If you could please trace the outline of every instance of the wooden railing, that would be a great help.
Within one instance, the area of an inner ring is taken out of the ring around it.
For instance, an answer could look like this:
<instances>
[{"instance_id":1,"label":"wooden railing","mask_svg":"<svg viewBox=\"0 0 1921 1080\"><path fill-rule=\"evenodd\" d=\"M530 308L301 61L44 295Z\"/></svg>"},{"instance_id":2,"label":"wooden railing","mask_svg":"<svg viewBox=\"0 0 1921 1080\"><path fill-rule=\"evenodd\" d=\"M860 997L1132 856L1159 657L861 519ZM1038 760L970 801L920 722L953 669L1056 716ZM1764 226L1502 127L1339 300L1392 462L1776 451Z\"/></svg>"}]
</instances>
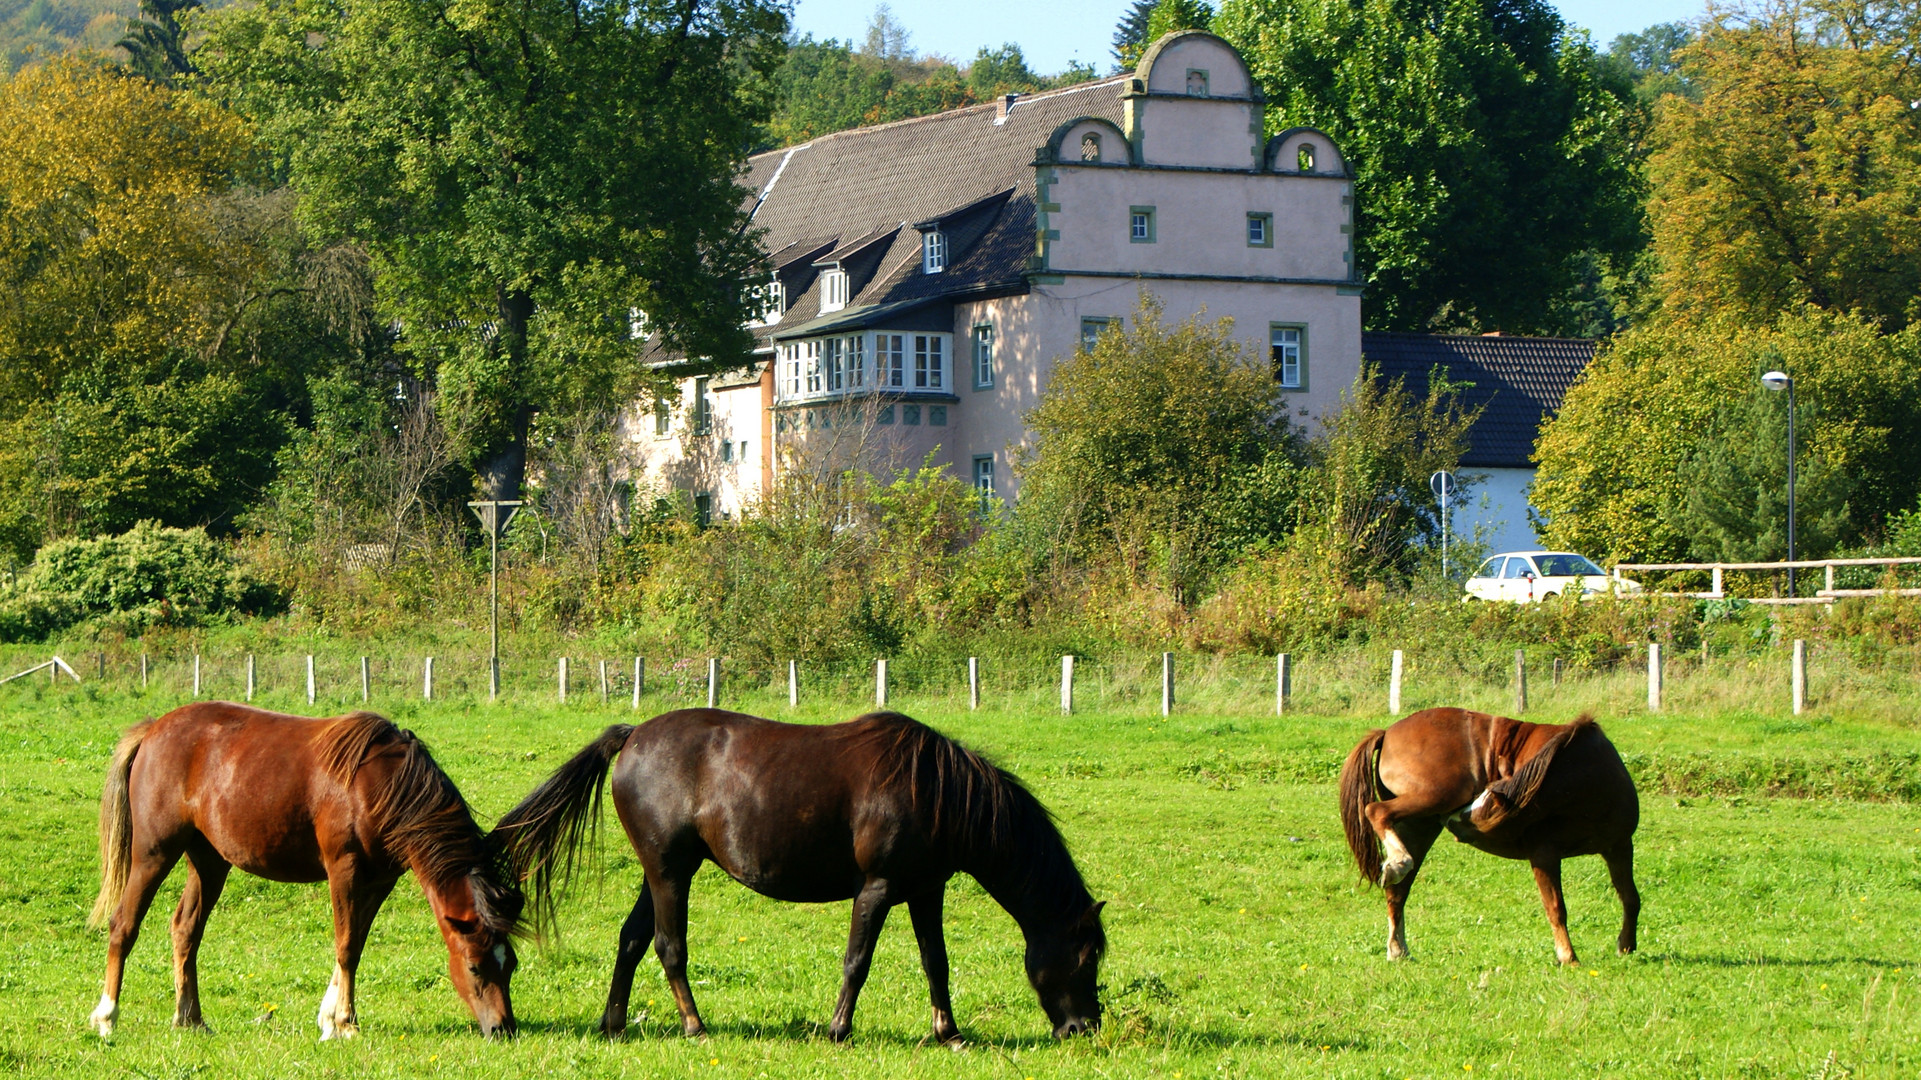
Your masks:
<instances>
[{"instance_id":1,"label":"wooden railing","mask_svg":"<svg viewBox=\"0 0 1921 1080\"><path fill-rule=\"evenodd\" d=\"M1837 588L1836 569L1846 567L1880 566L1887 567L1921 564L1921 557L1882 557L1740 563L1619 563L1612 568L1612 577L1625 580L1622 572L1707 572L1711 574L1711 589L1705 592L1648 593L1652 595L1685 596L1704 599L1722 599L1728 596L1724 586L1724 574L1729 571L1750 572L1814 569L1824 570L1824 586L1811 597L1748 597L1752 602L1763 604L1830 604L1838 598L1890 595L1921 596L1921 588Z\"/></svg>"}]
</instances>

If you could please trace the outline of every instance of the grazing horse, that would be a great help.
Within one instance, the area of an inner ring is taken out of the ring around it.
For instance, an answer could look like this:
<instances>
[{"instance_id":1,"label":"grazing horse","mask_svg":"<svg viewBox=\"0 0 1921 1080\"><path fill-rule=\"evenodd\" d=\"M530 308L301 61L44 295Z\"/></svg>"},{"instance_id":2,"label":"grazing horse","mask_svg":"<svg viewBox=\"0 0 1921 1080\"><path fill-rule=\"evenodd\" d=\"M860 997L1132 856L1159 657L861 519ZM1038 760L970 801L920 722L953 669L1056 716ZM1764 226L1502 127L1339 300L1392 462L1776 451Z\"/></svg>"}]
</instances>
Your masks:
<instances>
[{"instance_id":1,"label":"grazing horse","mask_svg":"<svg viewBox=\"0 0 1921 1080\"><path fill-rule=\"evenodd\" d=\"M945 1043L961 1036L951 1011L942 916L945 884L956 873L969 873L1013 916L1025 935L1027 973L1058 1038L1098 1028L1097 972L1106 945L1099 911L1048 812L1019 781L936 731L898 713L881 712L829 727L792 725L710 708L671 711L638 726L614 724L500 820L497 830L541 920L551 919L552 885L568 876L597 819L601 785L609 772L616 812L644 870L644 886L622 929L601 1031L610 1037L624 1030L634 973L652 939L689 1037L705 1033L686 975L689 885L703 860L712 860L742 885L773 899L813 903L853 899L852 923L830 1038L846 1040L879 933L892 906L907 903L930 990L933 1035Z\"/></svg>"},{"instance_id":2,"label":"grazing horse","mask_svg":"<svg viewBox=\"0 0 1921 1080\"><path fill-rule=\"evenodd\" d=\"M519 930L524 898L495 845L478 829L462 797L416 736L369 712L319 720L283 715L225 702L191 704L129 729L114 752L101 802L102 885L89 922L110 927L104 993L90 1021L103 1038L112 1036L126 959L158 888L183 854L191 870L172 922L177 1027L202 1027L196 957L203 931L232 866L277 882L328 882L332 899L335 967L317 1017L322 1040L355 1035L354 975L373 919L399 878L411 868L421 883L447 947L452 984L488 1036L515 1032L508 987L516 960L510 937Z\"/></svg>"},{"instance_id":3,"label":"grazing horse","mask_svg":"<svg viewBox=\"0 0 1921 1080\"><path fill-rule=\"evenodd\" d=\"M1634 952L1640 900L1633 878L1633 836L1639 816L1637 791L1615 748L1589 715L1566 725L1533 724L1450 707L1419 711L1384 730L1370 731L1347 758L1340 775L1341 812L1347 839L1364 880L1386 888L1389 917L1389 959L1406 957L1403 908L1422 861L1444 826L1462 841L1496 856L1529 861L1553 931L1557 958L1566 965L1578 962L1567 931L1560 866L1564 857L1601 854L1624 909L1618 951Z\"/></svg>"}]
</instances>

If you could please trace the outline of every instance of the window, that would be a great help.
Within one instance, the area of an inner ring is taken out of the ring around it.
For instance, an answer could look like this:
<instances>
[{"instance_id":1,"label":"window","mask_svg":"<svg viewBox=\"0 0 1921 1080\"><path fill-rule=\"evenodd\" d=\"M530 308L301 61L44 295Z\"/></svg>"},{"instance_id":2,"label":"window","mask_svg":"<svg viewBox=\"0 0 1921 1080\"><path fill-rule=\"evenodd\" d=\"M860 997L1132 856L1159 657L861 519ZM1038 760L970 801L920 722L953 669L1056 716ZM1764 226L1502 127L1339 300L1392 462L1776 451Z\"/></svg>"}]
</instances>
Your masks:
<instances>
[{"instance_id":1,"label":"window","mask_svg":"<svg viewBox=\"0 0 1921 1080\"><path fill-rule=\"evenodd\" d=\"M693 430L694 435L706 435L710 433L712 420L712 405L709 393L709 378L698 378L694 381Z\"/></svg>"},{"instance_id":2,"label":"window","mask_svg":"<svg viewBox=\"0 0 1921 1080\"><path fill-rule=\"evenodd\" d=\"M672 404L666 397L656 399L654 407L654 434L658 437L663 437L670 434L671 426Z\"/></svg>"},{"instance_id":3,"label":"window","mask_svg":"<svg viewBox=\"0 0 1921 1080\"><path fill-rule=\"evenodd\" d=\"M994 331L992 325L982 324L974 327L972 340L973 358L973 384L975 389L991 388L994 384L993 354L994 350Z\"/></svg>"},{"instance_id":4,"label":"window","mask_svg":"<svg viewBox=\"0 0 1921 1080\"><path fill-rule=\"evenodd\" d=\"M1271 328L1271 354L1275 377L1283 390L1306 390L1305 350L1306 340L1306 328L1298 325L1274 324Z\"/></svg>"},{"instance_id":5,"label":"window","mask_svg":"<svg viewBox=\"0 0 1921 1080\"><path fill-rule=\"evenodd\" d=\"M945 270L947 257L947 244L943 233L937 230L923 234L923 272L927 274L936 274Z\"/></svg>"},{"instance_id":6,"label":"window","mask_svg":"<svg viewBox=\"0 0 1921 1080\"><path fill-rule=\"evenodd\" d=\"M1090 133L1083 134L1080 145L1080 161L1087 163L1098 163L1102 160L1101 155L1101 137L1099 133Z\"/></svg>"},{"instance_id":7,"label":"window","mask_svg":"<svg viewBox=\"0 0 1921 1080\"><path fill-rule=\"evenodd\" d=\"M1247 213L1246 237L1248 247L1272 247L1272 213Z\"/></svg>"},{"instance_id":8,"label":"window","mask_svg":"<svg viewBox=\"0 0 1921 1080\"><path fill-rule=\"evenodd\" d=\"M800 345L796 343L789 343L782 346L781 390L784 396L798 396L801 392L802 366Z\"/></svg>"},{"instance_id":9,"label":"window","mask_svg":"<svg viewBox=\"0 0 1921 1080\"><path fill-rule=\"evenodd\" d=\"M753 288L751 292L749 307L755 312L754 321L757 325L768 326L779 322L786 308L785 285L780 280L774 279Z\"/></svg>"},{"instance_id":10,"label":"window","mask_svg":"<svg viewBox=\"0 0 1921 1080\"><path fill-rule=\"evenodd\" d=\"M877 385L885 387L901 387L905 385L904 349L905 335L884 333L876 335L876 353Z\"/></svg>"},{"instance_id":11,"label":"window","mask_svg":"<svg viewBox=\"0 0 1921 1080\"><path fill-rule=\"evenodd\" d=\"M1101 335L1111 327L1117 327L1120 320L1106 317L1091 317L1081 319L1081 346L1084 351L1093 351Z\"/></svg>"},{"instance_id":12,"label":"window","mask_svg":"<svg viewBox=\"0 0 1921 1080\"><path fill-rule=\"evenodd\" d=\"M1315 168L1315 146L1311 143L1302 143L1297 152L1297 167L1300 172L1312 172Z\"/></svg>"},{"instance_id":13,"label":"window","mask_svg":"<svg viewBox=\"0 0 1921 1080\"><path fill-rule=\"evenodd\" d=\"M726 440L721 443L720 450L720 455L722 463L730 463L734 461L734 443L730 440Z\"/></svg>"},{"instance_id":14,"label":"window","mask_svg":"<svg viewBox=\"0 0 1921 1080\"><path fill-rule=\"evenodd\" d=\"M1552 554L1535 557L1542 576L1556 577L1569 576L1606 576L1606 572L1583 556L1572 554Z\"/></svg>"},{"instance_id":15,"label":"window","mask_svg":"<svg viewBox=\"0 0 1921 1080\"><path fill-rule=\"evenodd\" d=\"M848 277L844 270L837 268L826 271L822 279L821 312L832 312L844 308L848 302Z\"/></svg>"},{"instance_id":16,"label":"window","mask_svg":"<svg viewBox=\"0 0 1921 1080\"><path fill-rule=\"evenodd\" d=\"M982 512L988 511L994 495L994 470L992 454L973 458L973 485L979 494Z\"/></svg>"},{"instance_id":17,"label":"window","mask_svg":"<svg viewBox=\"0 0 1921 1080\"><path fill-rule=\"evenodd\" d=\"M819 393L822 389L821 352L822 344L819 340L801 342L802 356L802 368L804 376L804 393Z\"/></svg>"},{"instance_id":18,"label":"window","mask_svg":"<svg viewBox=\"0 0 1921 1080\"><path fill-rule=\"evenodd\" d=\"M944 386L943 339L936 335L915 335L915 360L914 383L915 389L940 389Z\"/></svg>"},{"instance_id":19,"label":"window","mask_svg":"<svg viewBox=\"0 0 1921 1080\"><path fill-rule=\"evenodd\" d=\"M1155 208L1150 206L1135 206L1130 208L1130 241L1134 243L1155 243Z\"/></svg>"},{"instance_id":20,"label":"window","mask_svg":"<svg viewBox=\"0 0 1921 1080\"><path fill-rule=\"evenodd\" d=\"M1200 69L1189 69L1186 73L1186 92L1188 96L1203 97L1209 96L1208 83L1208 72Z\"/></svg>"},{"instance_id":21,"label":"window","mask_svg":"<svg viewBox=\"0 0 1921 1080\"><path fill-rule=\"evenodd\" d=\"M712 522L712 497L710 493L699 493L694 496L694 506L696 525L703 528L710 526Z\"/></svg>"},{"instance_id":22,"label":"window","mask_svg":"<svg viewBox=\"0 0 1921 1080\"><path fill-rule=\"evenodd\" d=\"M1504 563L1504 557L1498 556L1487 560L1473 576L1478 579L1498 579L1501 575L1501 569Z\"/></svg>"},{"instance_id":23,"label":"window","mask_svg":"<svg viewBox=\"0 0 1921 1080\"><path fill-rule=\"evenodd\" d=\"M1534 569L1527 559L1522 557L1509 557L1503 575L1504 579L1521 579L1534 576Z\"/></svg>"},{"instance_id":24,"label":"window","mask_svg":"<svg viewBox=\"0 0 1921 1080\"><path fill-rule=\"evenodd\" d=\"M646 312L638 307L631 307L629 313L630 337L634 340L644 340L651 334L651 324Z\"/></svg>"}]
</instances>

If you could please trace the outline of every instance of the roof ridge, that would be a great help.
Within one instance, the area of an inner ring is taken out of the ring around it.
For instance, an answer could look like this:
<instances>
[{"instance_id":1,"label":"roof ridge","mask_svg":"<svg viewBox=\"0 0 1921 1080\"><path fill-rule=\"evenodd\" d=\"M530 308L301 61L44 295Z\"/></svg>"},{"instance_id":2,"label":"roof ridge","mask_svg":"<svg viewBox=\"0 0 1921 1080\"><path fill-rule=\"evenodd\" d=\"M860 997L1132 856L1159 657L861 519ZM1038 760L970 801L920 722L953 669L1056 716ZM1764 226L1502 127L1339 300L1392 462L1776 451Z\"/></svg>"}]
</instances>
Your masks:
<instances>
[{"instance_id":1,"label":"roof ridge","mask_svg":"<svg viewBox=\"0 0 1921 1080\"><path fill-rule=\"evenodd\" d=\"M955 118L966 114L998 108L1000 102L989 101L873 125L858 126L816 136L798 144L775 148L748 156L747 162L832 140L890 130L910 125ZM1057 97L1120 82L1133 76L1132 72L1107 77L1017 96L1022 103Z\"/></svg>"}]
</instances>

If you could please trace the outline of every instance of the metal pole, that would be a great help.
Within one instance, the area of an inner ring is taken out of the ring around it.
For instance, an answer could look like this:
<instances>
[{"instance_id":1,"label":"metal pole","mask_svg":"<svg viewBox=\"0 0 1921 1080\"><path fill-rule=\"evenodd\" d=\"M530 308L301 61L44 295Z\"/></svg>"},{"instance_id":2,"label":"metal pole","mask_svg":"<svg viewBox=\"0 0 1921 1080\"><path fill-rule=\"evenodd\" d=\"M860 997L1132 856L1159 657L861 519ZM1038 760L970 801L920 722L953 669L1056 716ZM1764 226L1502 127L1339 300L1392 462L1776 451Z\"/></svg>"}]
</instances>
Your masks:
<instances>
[{"instance_id":1,"label":"metal pole","mask_svg":"<svg viewBox=\"0 0 1921 1080\"><path fill-rule=\"evenodd\" d=\"M193 690L192 697L197 700L201 695L201 656L196 652L193 657Z\"/></svg>"},{"instance_id":2,"label":"metal pole","mask_svg":"<svg viewBox=\"0 0 1921 1080\"><path fill-rule=\"evenodd\" d=\"M1169 716L1174 702L1174 667L1173 654L1169 652L1163 652L1162 659L1161 714L1165 717Z\"/></svg>"},{"instance_id":3,"label":"metal pole","mask_svg":"<svg viewBox=\"0 0 1921 1080\"><path fill-rule=\"evenodd\" d=\"M1791 564L1796 558L1796 408L1794 379L1790 377L1787 384L1788 404L1788 418L1787 439L1788 443L1787 484L1788 513L1787 518L1787 544L1788 560ZM1788 569L1788 591L1790 598L1796 594L1796 570L1791 565Z\"/></svg>"},{"instance_id":4,"label":"metal pole","mask_svg":"<svg viewBox=\"0 0 1921 1080\"><path fill-rule=\"evenodd\" d=\"M147 688L149 679L148 668L148 656L143 652L141 655L141 685L143 690Z\"/></svg>"},{"instance_id":5,"label":"metal pole","mask_svg":"<svg viewBox=\"0 0 1921 1080\"><path fill-rule=\"evenodd\" d=\"M1291 658L1289 654L1281 653L1276 655L1276 684L1275 711L1277 716L1284 715L1291 692Z\"/></svg>"},{"instance_id":6,"label":"metal pole","mask_svg":"<svg viewBox=\"0 0 1921 1080\"><path fill-rule=\"evenodd\" d=\"M607 666L607 661L603 659L599 661L600 694L603 706L609 702L609 690Z\"/></svg>"},{"instance_id":7,"label":"metal pole","mask_svg":"<svg viewBox=\"0 0 1921 1080\"><path fill-rule=\"evenodd\" d=\"M968 673L970 706L970 710L978 710L980 698L980 688L978 658L970 656L968 660Z\"/></svg>"},{"instance_id":8,"label":"metal pole","mask_svg":"<svg viewBox=\"0 0 1921 1080\"><path fill-rule=\"evenodd\" d=\"M1449 498L1444 494L1440 499L1442 538L1441 544L1443 580L1448 578L1448 551L1449 535L1448 506Z\"/></svg>"},{"instance_id":9,"label":"metal pole","mask_svg":"<svg viewBox=\"0 0 1921 1080\"><path fill-rule=\"evenodd\" d=\"M490 537L490 701L497 701L500 687L499 671L498 640L498 507L493 507L493 519L488 522Z\"/></svg>"}]
</instances>

